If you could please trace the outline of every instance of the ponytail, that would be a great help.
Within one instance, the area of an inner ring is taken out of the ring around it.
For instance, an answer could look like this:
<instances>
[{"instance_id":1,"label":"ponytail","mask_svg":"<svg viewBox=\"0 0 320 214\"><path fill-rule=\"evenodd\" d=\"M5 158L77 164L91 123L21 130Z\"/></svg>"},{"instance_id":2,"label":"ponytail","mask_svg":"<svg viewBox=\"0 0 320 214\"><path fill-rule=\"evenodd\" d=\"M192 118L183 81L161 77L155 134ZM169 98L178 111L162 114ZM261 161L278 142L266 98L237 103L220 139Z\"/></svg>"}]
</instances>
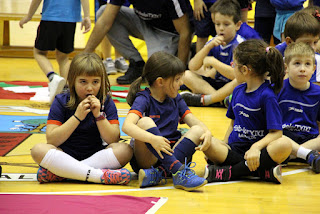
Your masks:
<instances>
[{"instance_id":1,"label":"ponytail","mask_svg":"<svg viewBox=\"0 0 320 214\"><path fill-rule=\"evenodd\" d=\"M140 90L141 92L141 84L143 79L141 76L133 82L130 86L128 94L126 99L128 104L129 104L131 107L136 97L136 95Z\"/></svg>"},{"instance_id":2,"label":"ponytail","mask_svg":"<svg viewBox=\"0 0 320 214\"><path fill-rule=\"evenodd\" d=\"M275 93L279 93L281 89L283 84L283 80L285 75L284 68L284 64L282 55L276 48L272 47L267 47L266 50L266 68L267 72L269 72L268 76L270 76L271 81L273 89Z\"/></svg>"}]
</instances>

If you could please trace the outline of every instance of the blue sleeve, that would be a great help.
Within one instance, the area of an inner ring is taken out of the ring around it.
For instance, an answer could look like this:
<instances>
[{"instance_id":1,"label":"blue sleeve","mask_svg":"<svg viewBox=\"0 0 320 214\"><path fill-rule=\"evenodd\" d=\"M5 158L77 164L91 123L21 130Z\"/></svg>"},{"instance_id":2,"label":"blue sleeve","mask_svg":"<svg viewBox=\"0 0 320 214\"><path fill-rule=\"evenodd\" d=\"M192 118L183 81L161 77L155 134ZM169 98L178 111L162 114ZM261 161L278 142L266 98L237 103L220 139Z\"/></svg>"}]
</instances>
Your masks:
<instances>
[{"instance_id":1,"label":"blue sleeve","mask_svg":"<svg viewBox=\"0 0 320 214\"><path fill-rule=\"evenodd\" d=\"M62 102L61 104L61 100L56 98L51 105L50 110L48 116L48 120L53 120L61 122L63 124L66 120L65 121L65 116L66 108Z\"/></svg>"},{"instance_id":2,"label":"blue sleeve","mask_svg":"<svg viewBox=\"0 0 320 214\"><path fill-rule=\"evenodd\" d=\"M143 116L143 112L144 114L147 110L148 105L149 107L149 101L145 96L141 95L139 96L137 96L134 101L129 112L130 113L135 113L139 115L141 117ZM147 114L146 116L148 116Z\"/></svg>"},{"instance_id":3,"label":"blue sleeve","mask_svg":"<svg viewBox=\"0 0 320 214\"><path fill-rule=\"evenodd\" d=\"M282 116L281 112L277 99L276 95L266 95L261 97L262 102L264 103L265 115L267 127L268 130L274 129L277 130L282 130Z\"/></svg>"},{"instance_id":4,"label":"blue sleeve","mask_svg":"<svg viewBox=\"0 0 320 214\"><path fill-rule=\"evenodd\" d=\"M179 93L176 99L177 99L177 100L179 111L179 117L182 118L188 110L189 112L190 110L189 108L183 99L181 97Z\"/></svg>"},{"instance_id":5,"label":"blue sleeve","mask_svg":"<svg viewBox=\"0 0 320 214\"><path fill-rule=\"evenodd\" d=\"M118 120L117 108L116 107L114 101L110 98L112 97L108 96L104 104L104 112L106 113L107 119L107 120L111 121L109 120Z\"/></svg>"}]
</instances>

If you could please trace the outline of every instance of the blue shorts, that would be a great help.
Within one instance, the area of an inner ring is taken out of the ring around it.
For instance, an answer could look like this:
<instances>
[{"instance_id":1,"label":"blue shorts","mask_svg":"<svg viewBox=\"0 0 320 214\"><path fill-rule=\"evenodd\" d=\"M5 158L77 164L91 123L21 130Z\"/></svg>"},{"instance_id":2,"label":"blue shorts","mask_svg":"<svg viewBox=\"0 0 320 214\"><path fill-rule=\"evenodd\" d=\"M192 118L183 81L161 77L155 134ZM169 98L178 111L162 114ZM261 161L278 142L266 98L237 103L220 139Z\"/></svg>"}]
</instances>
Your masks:
<instances>
[{"instance_id":1,"label":"blue shorts","mask_svg":"<svg viewBox=\"0 0 320 214\"><path fill-rule=\"evenodd\" d=\"M276 16L273 32L273 35L278 39L281 41L281 34L284 32L285 26L286 23L289 18L295 11L289 11L285 13L277 13Z\"/></svg>"},{"instance_id":2,"label":"blue shorts","mask_svg":"<svg viewBox=\"0 0 320 214\"><path fill-rule=\"evenodd\" d=\"M210 36L215 36L216 34L215 26L211 18L211 13L209 10L209 8L214 4L210 3L205 3L208 9L207 13L205 10L204 13L205 17L199 21L198 20L194 20L195 30L195 35L196 35L201 38L206 38Z\"/></svg>"},{"instance_id":3,"label":"blue shorts","mask_svg":"<svg viewBox=\"0 0 320 214\"><path fill-rule=\"evenodd\" d=\"M202 76L203 80L204 80L210 84L215 90L217 90L221 88L226 84L228 83L226 82L218 81L215 79L213 79L209 77Z\"/></svg>"},{"instance_id":4,"label":"blue shorts","mask_svg":"<svg viewBox=\"0 0 320 214\"><path fill-rule=\"evenodd\" d=\"M283 130L283 135L284 135L288 137L300 145L308 141L318 137L318 135L311 134L307 135L301 135L297 134L294 132L286 130Z\"/></svg>"}]
</instances>

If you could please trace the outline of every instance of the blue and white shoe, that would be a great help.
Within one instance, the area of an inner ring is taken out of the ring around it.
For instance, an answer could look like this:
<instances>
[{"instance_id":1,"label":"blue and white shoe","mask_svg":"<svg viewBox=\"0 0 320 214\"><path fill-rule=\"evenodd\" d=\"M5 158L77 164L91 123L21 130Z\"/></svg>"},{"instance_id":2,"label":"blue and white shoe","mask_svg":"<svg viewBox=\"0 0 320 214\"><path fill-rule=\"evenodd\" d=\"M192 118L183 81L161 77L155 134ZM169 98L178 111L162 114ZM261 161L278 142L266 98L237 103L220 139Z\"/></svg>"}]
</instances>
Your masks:
<instances>
[{"instance_id":1,"label":"blue and white shoe","mask_svg":"<svg viewBox=\"0 0 320 214\"><path fill-rule=\"evenodd\" d=\"M167 183L165 176L166 175L165 170L160 167L154 168L153 166L149 169L140 169L139 172L139 187L146 187L158 185L161 181L163 185Z\"/></svg>"},{"instance_id":2,"label":"blue and white shoe","mask_svg":"<svg viewBox=\"0 0 320 214\"><path fill-rule=\"evenodd\" d=\"M190 169L194 167L195 167L196 163L195 162L191 162L189 163L184 165L180 167L180 169L174 174L173 175L173 183L175 188L182 189L187 191L191 191L199 188L203 186L209 182L205 179L205 178L197 176L194 170Z\"/></svg>"}]
</instances>

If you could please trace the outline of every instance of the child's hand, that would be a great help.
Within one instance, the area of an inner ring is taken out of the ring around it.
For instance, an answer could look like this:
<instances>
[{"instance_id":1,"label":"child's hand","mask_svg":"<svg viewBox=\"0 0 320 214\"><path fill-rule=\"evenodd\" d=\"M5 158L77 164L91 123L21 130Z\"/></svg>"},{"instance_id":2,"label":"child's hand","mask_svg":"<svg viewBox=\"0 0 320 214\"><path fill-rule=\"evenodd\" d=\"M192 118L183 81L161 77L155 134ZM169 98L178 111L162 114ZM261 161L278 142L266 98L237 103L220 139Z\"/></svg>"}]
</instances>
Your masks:
<instances>
[{"instance_id":1,"label":"child's hand","mask_svg":"<svg viewBox=\"0 0 320 214\"><path fill-rule=\"evenodd\" d=\"M100 100L95 97L94 95L91 95L86 98L90 101L90 109L92 112L94 117L99 117L100 113L101 103L100 105Z\"/></svg>"},{"instance_id":2,"label":"child's hand","mask_svg":"<svg viewBox=\"0 0 320 214\"><path fill-rule=\"evenodd\" d=\"M202 151L206 151L211 145L212 135L210 131L206 131L200 138L200 141L202 141L202 145L199 145L197 148L196 146L196 150Z\"/></svg>"},{"instance_id":3,"label":"child's hand","mask_svg":"<svg viewBox=\"0 0 320 214\"><path fill-rule=\"evenodd\" d=\"M153 141L151 143L152 146L156 151L162 160L164 158L161 152L163 152L171 156L172 156L173 150L171 149L170 142L169 140L161 136L155 136L153 139Z\"/></svg>"},{"instance_id":4,"label":"child's hand","mask_svg":"<svg viewBox=\"0 0 320 214\"><path fill-rule=\"evenodd\" d=\"M20 20L19 25L22 29L23 27L23 25L31 20L31 18L27 16L24 17Z\"/></svg>"},{"instance_id":5,"label":"child's hand","mask_svg":"<svg viewBox=\"0 0 320 214\"><path fill-rule=\"evenodd\" d=\"M90 31L91 29L91 22L90 17L86 17L84 18L83 19L81 25L81 31L84 27L83 35L84 34Z\"/></svg>"},{"instance_id":6,"label":"child's hand","mask_svg":"<svg viewBox=\"0 0 320 214\"><path fill-rule=\"evenodd\" d=\"M245 154L244 158L247 160L248 167L250 171L256 171L257 169L260 165L260 156L261 152L260 150L255 148L256 147L251 147Z\"/></svg>"},{"instance_id":7,"label":"child's hand","mask_svg":"<svg viewBox=\"0 0 320 214\"><path fill-rule=\"evenodd\" d=\"M81 102L79 104L76 110L75 114L80 120L84 120L87 115L91 110L90 109L91 102L88 97L86 98Z\"/></svg>"},{"instance_id":8,"label":"child's hand","mask_svg":"<svg viewBox=\"0 0 320 214\"><path fill-rule=\"evenodd\" d=\"M217 36L213 38L207 45L208 46L211 48L221 45L226 45L226 43L224 41L224 37L222 36Z\"/></svg>"}]
</instances>

